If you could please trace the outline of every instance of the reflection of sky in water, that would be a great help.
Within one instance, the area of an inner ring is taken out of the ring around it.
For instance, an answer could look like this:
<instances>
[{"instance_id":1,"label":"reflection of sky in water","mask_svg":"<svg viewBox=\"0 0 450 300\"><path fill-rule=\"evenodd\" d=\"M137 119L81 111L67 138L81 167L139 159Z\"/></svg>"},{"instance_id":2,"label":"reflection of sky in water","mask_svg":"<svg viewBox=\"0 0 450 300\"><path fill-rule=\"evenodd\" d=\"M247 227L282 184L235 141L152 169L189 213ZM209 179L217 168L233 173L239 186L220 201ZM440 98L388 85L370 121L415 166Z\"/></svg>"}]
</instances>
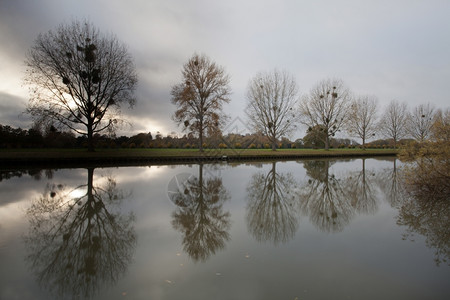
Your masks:
<instances>
[{"instance_id":1,"label":"reflection of sky in water","mask_svg":"<svg viewBox=\"0 0 450 300\"><path fill-rule=\"evenodd\" d=\"M437 268L433 261L433 250L426 247L424 237L417 235L415 242L401 240L403 229L395 224L398 213L384 197L384 170L392 167L393 161L383 159L366 159L365 164L366 176L373 176L370 182L376 203L373 213L353 213L349 221L342 230L335 233L325 231L311 222L311 216L304 212L297 213L298 228L290 240L275 244L269 240L257 242L247 224L247 188L255 173L266 174L273 168L271 163L203 165L203 178L219 177L230 198L222 203L221 210L231 214L229 231L230 240L205 261L194 262L183 250L182 244L183 234L172 226L172 215L178 207L169 200L167 193L168 183L175 176L184 172L199 177L199 166L154 166L95 169L94 183L100 185L110 177L114 178L119 189L130 195L119 204L124 214L132 211L135 216L134 228L137 240L132 260L125 273L120 276L116 284L102 288L94 299L296 299L425 299L444 299L450 292L448 285L450 269L446 263ZM39 181L27 175L0 181L0 299L46 299L50 296L39 287L24 260L26 253L22 237L28 233L28 223L25 212L32 200L43 193L47 183L64 184L70 187L86 184L87 171L83 169L63 169L54 171L52 179L48 179L43 175ZM291 174L297 185L294 190L301 191L309 179L302 161L276 163L276 171L282 174ZM332 161L328 172L339 179L341 185L350 184L348 173L361 171L363 161L356 159L348 161Z\"/></svg>"}]
</instances>

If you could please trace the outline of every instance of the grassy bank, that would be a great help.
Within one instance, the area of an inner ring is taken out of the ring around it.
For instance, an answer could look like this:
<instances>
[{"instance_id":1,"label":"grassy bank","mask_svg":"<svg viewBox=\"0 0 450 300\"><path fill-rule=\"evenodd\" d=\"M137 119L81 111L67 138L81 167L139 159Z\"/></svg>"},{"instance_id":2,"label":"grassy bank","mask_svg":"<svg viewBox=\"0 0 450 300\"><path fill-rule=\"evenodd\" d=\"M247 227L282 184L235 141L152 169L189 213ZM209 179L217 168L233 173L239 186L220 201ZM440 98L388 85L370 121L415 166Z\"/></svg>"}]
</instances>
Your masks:
<instances>
[{"instance_id":1,"label":"grassy bank","mask_svg":"<svg viewBox=\"0 0 450 300\"><path fill-rule=\"evenodd\" d=\"M112 164L117 163L117 165L143 163L173 163L227 160L233 161L238 160L290 159L334 157L383 156L396 155L399 150L387 149L370 149L366 150L356 149L333 149L329 150L299 149L281 149L274 151L267 149L208 149L201 153L196 149L103 149L92 152L88 152L84 149L22 149L6 150L4 149L0 151L0 164L4 165L8 164L59 163L105 163Z\"/></svg>"}]
</instances>

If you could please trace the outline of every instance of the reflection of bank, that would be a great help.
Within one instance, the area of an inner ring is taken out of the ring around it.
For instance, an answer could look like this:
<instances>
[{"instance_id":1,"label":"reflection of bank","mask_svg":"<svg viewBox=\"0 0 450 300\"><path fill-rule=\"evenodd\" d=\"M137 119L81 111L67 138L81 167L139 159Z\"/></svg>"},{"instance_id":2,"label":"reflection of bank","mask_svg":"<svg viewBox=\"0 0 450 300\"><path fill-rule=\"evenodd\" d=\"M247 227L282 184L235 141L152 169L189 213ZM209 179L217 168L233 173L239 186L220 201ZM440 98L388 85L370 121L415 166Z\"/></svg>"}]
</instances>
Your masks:
<instances>
[{"instance_id":1,"label":"reflection of bank","mask_svg":"<svg viewBox=\"0 0 450 300\"><path fill-rule=\"evenodd\" d=\"M222 179L218 177L212 177L204 178L203 171L203 164L199 164L199 173L198 177L192 176L181 176L177 180L178 192L174 192L170 193L170 197L173 203L177 204L177 208L172 215L172 224L174 228L182 232L183 236L182 242L184 251L195 261L205 261L219 250L224 248L226 243L230 238L228 231L230 227L230 212L224 212L222 207L224 202L230 198L222 183ZM181 183L181 179L186 179Z\"/></svg>"},{"instance_id":2,"label":"reflection of bank","mask_svg":"<svg viewBox=\"0 0 450 300\"><path fill-rule=\"evenodd\" d=\"M297 231L299 220L298 221L297 199L295 195L295 191L297 186L292 174L277 173L276 168L276 162L272 162L272 168L266 173L260 172L253 175L247 187L247 226L249 231L257 241L270 241L275 244L284 243L292 239Z\"/></svg>"},{"instance_id":3,"label":"reflection of bank","mask_svg":"<svg viewBox=\"0 0 450 300\"><path fill-rule=\"evenodd\" d=\"M116 208L127 195L117 189L115 180L110 177L106 177L106 183L99 185L94 185L94 169L88 169L87 184L70 189L63 184L49 185L41 197L33 201L32 205L27 211L31 229L25 239L29 254L27 260L39 283L45 288L56 294L58 298L67 297L81 299L90 298L103 284L114 284L125 271L131 260L136 241L133 225L134 221L134 214L123 215Z\"/></svg>"}]
</instances>

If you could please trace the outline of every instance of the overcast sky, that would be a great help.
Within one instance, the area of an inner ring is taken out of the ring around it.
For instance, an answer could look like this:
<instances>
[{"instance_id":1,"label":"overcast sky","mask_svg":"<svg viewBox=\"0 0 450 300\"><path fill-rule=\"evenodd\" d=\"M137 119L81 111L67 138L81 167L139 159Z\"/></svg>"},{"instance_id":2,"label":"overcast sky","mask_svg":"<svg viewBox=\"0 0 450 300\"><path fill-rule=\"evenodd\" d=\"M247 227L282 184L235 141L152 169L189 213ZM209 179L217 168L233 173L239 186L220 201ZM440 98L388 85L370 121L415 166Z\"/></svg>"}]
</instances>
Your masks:
<instances>
[{"instance_id":1,"label":"overcast sky","mask_svg":"<svg viewBox=\"0 0 450 300\"><path fill-rule=\"evenodd\" d=\"M201 0L39 0L0 0L0 124L30 128L30 118L23 114L28 100L28 89L23 84L25 56L38 34L54 29L60 24L87 18L103 32L115 34L119 40L125 43L134 59L139 76L139 84L136 91L137 103L133 110L123 110L126 117L134 125L121 133L130 135L140 132L159 131L165 135L171 131L182 132L170 118L176 108L170 102L171 86L181 81L181 67L194 53L205 54L218 64L223 66L231 78L232 97L225 109L232 119L239 118L245 121L245 94L249 79L259 72L278 68L292 73L296 78L301 94L307 94L314 84L326 78L340 78L356 94L365 94L377 96L382 109L392 99L407 103L411 107L428 102L440 108L449 108L450 101L450 0L400 0L322 0L253 0L231 0L223 1ZM304 133L299 131L292 138L302 137Z\"/></svg>"}]
</instances>

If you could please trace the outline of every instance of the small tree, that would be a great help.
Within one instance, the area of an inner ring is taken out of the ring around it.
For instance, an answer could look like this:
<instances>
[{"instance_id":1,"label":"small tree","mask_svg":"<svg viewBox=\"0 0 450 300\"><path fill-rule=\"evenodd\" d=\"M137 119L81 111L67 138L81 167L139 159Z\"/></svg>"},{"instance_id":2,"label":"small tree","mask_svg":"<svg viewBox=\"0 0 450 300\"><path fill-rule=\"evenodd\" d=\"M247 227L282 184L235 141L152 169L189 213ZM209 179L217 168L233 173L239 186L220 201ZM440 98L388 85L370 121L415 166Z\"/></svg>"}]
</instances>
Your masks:
<instances>
[{"instance_id":1,"label":"small tree","mask_svg":"<svg viewBox=\"0 0 450 300\"><path fill-rule=\"evenodd\" d=\"M317 125L313 127L309 127L307 130L307 134L303 137L303 142L305 147L310 148L324 148L325 146L326 135L324 126Z\"/></svg>"},{"instance_id":2,"label":"small tree","mask_svg":"<svg viewBox=\"0 0 450 300\"><path fill-rule=\"evenodd\" d=\"M284 135L288 135L296 128L297 106L297 97L298 89L294 77L286 72L280 72L275 70L269 73L260 73L250 80L247 91L247 107L246 112L250 125L255 131L264 133L268 138L271 144L272 150L276 150L277 141Z\"/></svg>"},{"instance_id":3,"label":"small tree","mask_svg":"<svg viewBox=\"0 0 450 300\"><path fill-rule=\"evenodd\" d=\"M408 126L408 130L409 134L419 142L423 142L429 138L434 121L434 107L428 103L426 106L422 104L414 108L411 113L409 119Z\"/></svg>"},{"instance_id":4,"label":"small tree","mask_svg":"<svg viewBox=\"0 0 450 300\"><path fill-rule=\"evenodd\" d=\"M398 141L403 138L407 135L408 116L408 112L406 103L400 103L396 100L392 100L386 108L382 117L379 124L380 131L388 138L393 139L394 145L395 149Z\"/></svg>"},{"instance_id":5,"label":"small tree","mask_svg":"<svg viewBox=\"0 0 450 300\"><path fill-rule=\"evenodd\" d=\"M365 96L360 96L353 100L349 110L349 117L346 124L347 131L353 136L358 137L362 139L362 146L365 150L365 145L366 139L373 137L377 131L377 100L375 97Z\"/></svg>"},{"instance_id":6,"label":"small tree","mask_svg":"<svg viewBox=\"0 0 450 300\"><path fill-rule=\"evenodd\" d=\"M229 86L229 77L225 72L224 68L211 61L209 57L202 55L194 54L183 67L182 72L183 82L173 86L171 91L172 101L178 108L173 116L174 121L179 125L184 125L183 130L198 134L199 140L199 150L203 152L203 139L206 134L216 134L227 118L222 109L224 103L229 103L230 99L231 89Z\"/></svg>"},{"instance_id":7,"label":"small tree","mask_svg":"<svg viewBox=\"0 0 450 300\"><path fill-rule=\"evenodd\" d=\"M94 151L93 135L106 130L112 133L123 120L120 116L120 108L123 103L133 106L135 102L133 95L137 82L135 67L125 45L121 44L114 35L103 35L90 22L82 23L75 21L68 25L61 25L54 31L39 35L28 54L26 62L27 68L26 72L25 83L31 86L31 96L27 109L37 124L52 125L68 128L79 134L88 135L88 151Z\"/></svg>"},{"instance_id":8,"label":"small tree","mask_svg":"<svg viewBox=\"0 0 450 300\"><path fill-rule=\"evenodd\" d=\"M311 90L310 94L301 101L300 106L301 122L307 126L313 128L317 126L323 126L325 133L325 149L328 150L330 145L330 137L335 136L336 132L342 128L348 116L349 107L351 99L350 91L344 84L342 80L334 79L328 79L320 82Z\"/></svg>"}]
</instances>

